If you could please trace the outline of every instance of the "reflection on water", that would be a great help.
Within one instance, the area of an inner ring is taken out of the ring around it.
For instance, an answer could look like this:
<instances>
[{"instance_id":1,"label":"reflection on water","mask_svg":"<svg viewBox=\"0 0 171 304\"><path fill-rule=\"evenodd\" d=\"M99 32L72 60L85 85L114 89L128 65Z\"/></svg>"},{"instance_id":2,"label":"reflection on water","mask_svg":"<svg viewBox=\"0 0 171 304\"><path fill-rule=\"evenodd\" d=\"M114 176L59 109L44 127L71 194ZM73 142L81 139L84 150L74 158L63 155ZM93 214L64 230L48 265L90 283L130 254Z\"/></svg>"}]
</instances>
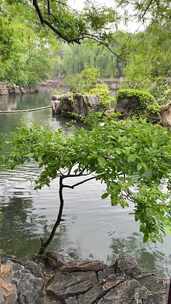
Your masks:
<instances>
[{"instance_id":1,"label":"reflection on water","mask_svg":"<svg viewBox=\"0 0 171 304\"><path fill-rule=\"evenodd\" d=\"M50 102L50 92L46 91L44 91L37 94L31 94L19 95L13 96L15 95L9 95L11 96L5 95L0 97L0 111L10 111L19 110L36 108L41 107L48 106Z\"/></svg>"},{"instance_id":2,"label":"reflection on water","mask_svg":"<svg viewBox=\"0 0 171 304\"><path fill-rule=\"evenodd\" d=\"M109 200L101 200L100 196L105 187L96 181L92 181L73 190L69 189L65 189L65 206L63 220L62 224L56 235L51 247L54 249L61 249L67 252L72 250L72 254L85 258L89 257L96 258L109 262L111 262L113 256L117 254L126 253L136 256L142 266L145 270L166 272L171 270L170 249L171 236L167 236L163 244L143 244L142 237L138 232L138 226L129 210L111 206ZM18 256L30 255L34 253L38 250L40 243L40 238L46 238L54 222L57 212L59 204L58 195L58 179L54 180L49 188L45 187L40 191L35 191L33 187L35 179L40 170L33 164L28 164L19 168L13 172L0 172L0 253L9 254L14 254ZM50 109L36 112L31 112L16 114L0 115L0 131L3 133L8 133L17 128L22 120L27 124L34 123L47 125L54 129L61 127L67 131L66 125L64 120L60 120L52 117ZM40 106L38 99L39 95L34 96L36 106Z\"/></svg>"},{"instance_id":3,"label":"reflection on water","mask_svg":"<svg viewBox=\"0 0 171 304\"><path fill-rule=\"evenodd\" d=\"M135 256L137 260L139 265L146 271L157 272L163 272L163 270L167 273L169 264L168 266L169 260L171 264L171 256L168 256L168 259L166 260L165 254L156 247L148 245L149 246L145 246L139 234L137 233L133 233L132 235L124 239L120 238L112 238L111 247L113 254L113 258L117 255L127 254L131 256ZM112 254L110 258L111 260L112 258Z\"/></svg>"}]
</instances>

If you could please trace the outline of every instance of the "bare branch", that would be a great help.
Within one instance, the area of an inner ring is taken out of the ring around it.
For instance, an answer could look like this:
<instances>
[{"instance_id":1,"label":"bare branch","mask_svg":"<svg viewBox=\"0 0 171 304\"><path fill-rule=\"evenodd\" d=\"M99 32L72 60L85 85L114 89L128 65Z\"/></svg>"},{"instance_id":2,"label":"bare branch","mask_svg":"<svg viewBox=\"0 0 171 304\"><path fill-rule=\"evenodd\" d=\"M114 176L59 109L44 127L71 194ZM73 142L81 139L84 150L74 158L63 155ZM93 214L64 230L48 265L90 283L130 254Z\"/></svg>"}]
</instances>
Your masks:
<instances>
[{"instance_id":1,"label":"bare branch","mask_svg":"<svg viewBox=\"0 0 171 304\"><path fill-rule=\"evenodd\" d=\"M49 245L53 239L55 235L56 231L62 220L62 219L64 204L63 189L66 188L74 189L76 187L93 179L94 179L98 178L96 176L92 177L89 178L75 184L70 186L71 185L64 185L63 182L64 177L62 176L60 176L59 181L59 195L60 203L59 210L56 221L50 234L48 238L44 243L42 239L41 240L41 244L40 249L38 254L40 255L44 254L44 253L46 249ZM68 177L70 177L69 175Z\"/></svg>"},{"instance_id":2,"label":"bare branch","mask_svg":"<svg viewBox=\"0 0 171 304\"><path fill-rule=\"evenodd\" d=\"M85 34L85 38L84 36L83 39L86 38L93 40L98 43L98 44L103 46L109 50L114 56L119 58L121 56L114 51L113 50L106 41L105 42L103 37L97 37L99 36L92 34L87 34L89 33Z\"/></svg>"},{"instance_id":3,"label":"bare branch","mask_svg":"<svg viewBox=\"0 0 171 304\"><path fill-rule=\"evenodd\" d=\"M140 19L142 19L143 20L146 14L150 8L151 4L152 6L153 0L149 0L149 1L143 13L140 17Z\"/></svg>"},{"instance_id":4,"label":"bare branch","mask_svg":"<svg viewBox=\"0 0 171 304\"><path fill-rule=\"evenodd\" d=\"M81 173L77 174L68 174L70 175L66 174L66 176L64 173L63 178L63 179L70 178L83 176L87 176L91 174L90 173L84 174L79 174Z\"/></svg>"},{"instance_id":5,"label":"bare branch","mask_svg":"<svg viewBox=\"0 0 171 304\"><path fill-rule=\"evenodd\" d=\"M35 8L37 14L40 20L41 24L44 24L44 20L39 7L37 0L33 0L33 5Z\"/></svg>"},{"instance_id":6,"label":"bare branch","mask_svg":"<svg viewBox=\"0 0 171 304\"><path fill-rule=\"evenodd\" d=\"M63 185L64 188L68 188L73 189L76 187L89 181L97 178L97 176L92 176L94 177L91 177L82 181L70 186L71 185Z\"/></svg>"}]
</instances>

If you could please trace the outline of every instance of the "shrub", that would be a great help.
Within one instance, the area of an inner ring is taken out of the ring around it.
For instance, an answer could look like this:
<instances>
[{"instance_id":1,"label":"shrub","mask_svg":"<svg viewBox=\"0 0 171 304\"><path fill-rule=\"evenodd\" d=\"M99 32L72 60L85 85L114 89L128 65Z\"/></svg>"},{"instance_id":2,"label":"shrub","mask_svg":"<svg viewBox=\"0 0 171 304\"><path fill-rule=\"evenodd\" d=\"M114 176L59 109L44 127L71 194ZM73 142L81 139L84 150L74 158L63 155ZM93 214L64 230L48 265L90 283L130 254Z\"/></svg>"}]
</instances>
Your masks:
<instances>
[{"instance_id":1,"label":"shrub","mask_svg":"<svg viewBox=\"0 0 171 304\"><path fill-rule=\"evenodd\" d=\"M99 96L100 100L100 104L104 109L109 108L111 104L114 100L114 98L115 97L111 96L108 86L106 84L102 83L103 84L98 84L93 88L91 90L90 89L88 93L92 95L96 95Z\"/></svg>"},{"instance_id":2,"label":"shrub","mask_svg":"<svg viewBox=\"0 0 171 304\"><path fill-rule=\"evenodd\" d=\"M118 103L123 100L125 99L131 102L134 100L138 101L136 105L133 105L133 112L131 113L138 114L143 113L147 111L148 111L148 106L155 103L155 98L148 92L143 90L133 89L127 88L129 89L120 89L118 92L117 97L117 101Z\"/></svg>"}]
</instances>

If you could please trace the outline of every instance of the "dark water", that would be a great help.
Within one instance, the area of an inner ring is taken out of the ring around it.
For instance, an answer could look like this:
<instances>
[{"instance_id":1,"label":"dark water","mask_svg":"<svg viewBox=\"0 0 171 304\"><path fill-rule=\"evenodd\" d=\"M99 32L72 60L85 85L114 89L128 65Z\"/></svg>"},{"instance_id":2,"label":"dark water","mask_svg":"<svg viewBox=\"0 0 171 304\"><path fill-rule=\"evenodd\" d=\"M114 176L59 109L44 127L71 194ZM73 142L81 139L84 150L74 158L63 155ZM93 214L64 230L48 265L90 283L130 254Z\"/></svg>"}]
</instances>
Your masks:
<instances>
[{"instance_id":1,"label":"dark water","mask_svg":"<svg viewBox=\"0 0 171 304\"><path fill-rule=\"evenodd\" d=\"M65 190L65 205L63 221L61 226L56 235L55 239L51 245L53 249L63 250L75 256L86 258L88 257L97 258L109 262L111 261L113 256L117 254L125 253L136 256L145 270L170 273L171 269L171 236L167 236L163 244L143 244L142 237L139 233L138 226L135 222L130 210L111 206L109 201L100 199L101 194L106 186L94 181L92 181L74 190L69 189ZM38 250L40 243L40 238L46 238L54 221L57 213L59 201L58 198L58 180L53 181L49 188L45 187L40 191L34 191L34 181L39 172L38 168L33 164L27 164L12 172L0 172L0 254L10 254L22 256L34 254ZM64 120L60 120L52 117L50 109L40 111L0 115L0 131L3 133L9 133L17 128L23 120L28 126L32 123L47 125L54 129L61 127L66 131L70 132ZM22 99L13 99L13 106L15 103L15 108L38 107L49 104L49 97L46 93L27 96ZM1 109L10 106L11 108L12 101L1 99L0 104Z\"/></svg>"}]
</instances>

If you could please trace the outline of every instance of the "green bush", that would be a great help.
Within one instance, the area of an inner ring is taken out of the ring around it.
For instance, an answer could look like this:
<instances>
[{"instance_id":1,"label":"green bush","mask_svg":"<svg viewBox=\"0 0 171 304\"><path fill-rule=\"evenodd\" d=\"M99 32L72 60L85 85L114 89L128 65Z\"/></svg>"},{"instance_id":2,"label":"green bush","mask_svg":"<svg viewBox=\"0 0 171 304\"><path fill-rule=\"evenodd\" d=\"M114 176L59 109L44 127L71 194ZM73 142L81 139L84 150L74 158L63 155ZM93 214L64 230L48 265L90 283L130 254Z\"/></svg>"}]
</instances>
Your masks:
<instances>
[{"instance_id":1,"label":"green bush","mask_svg":"<svg viewBox=\"0 0 171 304\"><path fill-rule=\"evenodd\" d=\"M144 90L133 89L127 88L129 89L121 89L118 91L117 98L117 102L118 102L123 99L129 99L136 98L139 103L139 105L136 110L136 114L138 112L143 112L147 110L149 105L155 103L155 98L148 92Z\"/></svg>"},{"instance_id":2,"label":"green bush","mask_svg":"<svg viewBox=\"0 0 171 304\"><path fill-rule=\"evenodd\" d=\"M166 79L161 77L157 77L159 78L154 79L153 83L151 84L150 89L151 94L155 97L158 103L162 105L168 103L171 99L171 91L169 81Z\"/></svg>"},{"instance_id":3,"label":"green bush","mask_svg":"<svg viewBox=\"0 0 171 304\"><path fill-rule=\"evenodd\" d=\"M114 97L111 96L108 86L106 84L102 83L103 84L98 84L93 88L91 90L90 89L88 93L92 95L95 95L99 96L100 100L100 104L104 109L109 108L111 104L114 100Z\"/></svg>"}]
</instances>

